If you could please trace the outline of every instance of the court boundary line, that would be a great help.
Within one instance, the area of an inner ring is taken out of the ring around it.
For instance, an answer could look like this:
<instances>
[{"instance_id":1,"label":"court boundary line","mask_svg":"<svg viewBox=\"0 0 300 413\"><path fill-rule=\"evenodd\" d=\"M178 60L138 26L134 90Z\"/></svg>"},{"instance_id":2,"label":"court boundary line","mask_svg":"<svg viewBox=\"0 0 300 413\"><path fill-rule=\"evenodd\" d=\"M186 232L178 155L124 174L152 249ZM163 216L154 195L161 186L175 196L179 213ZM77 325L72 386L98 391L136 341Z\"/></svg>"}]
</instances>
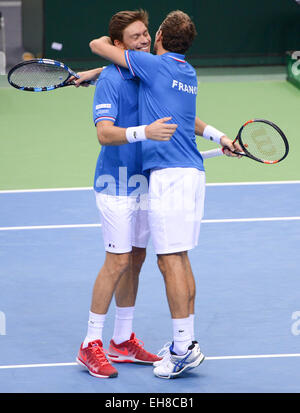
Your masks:
<instances>
[{"instance_id":1,"label":"court boundary line","mask_svg":"<svg viewBox=\"0 0 300 413\"><path fill-rule=\"evenodd\" d=\"M284 354L272 354L252 355L218 356L211 356L205 357L205 361L220 360L243 360L247 359L278 358L285 358L300 357L300 353L288 353ZM80 365L76 362L68 362L64 363L46 363L28 364L6 365L0 365L0 370L10 369L27 368L55 367L76 366Z\"/></svg>"},{"instance_id":2,"label":"court boundary line","mask_svg":"<svg viewBox=\"0 0 300 413\"><path fill-rule=\"evenodd\" d=\"M89 187L73 187L53 188L49 188L27 189L18 189L4 190L0 190L0 194L21 193L55 192L72 191L86 191L93 190L93 187L87 186ZM286 181L264 181L242 182L207 183L206 184L207 187L214 186L236 186L259 185L275 185L296 184L300 184L300 180L288 180Z\"/></svg>"},{"instance_id":3,"label":"court boundary line","mask_svg":"<svg viewBox=\"0 0 300 413\"><path fill-rule=\"evenodd\" d=\"M102 227L102 224L98 223L92 223L88 224L72 224L50 225L46 225L24 226L0 227L0 231L6 231L29 230L57 229L66 229L89 228L95 228ZM200 224L230 223L253 222L267 222L290 221L300 221L300 216L294 216L292 217L271 217L249 218L240 218L218 219L212 219L202 220Z\"/></svg>"},{"instance_id":4,"label":"court boundary line","mask_svg":"<svg viewBox=\"0 0 300 413\"><path fill-rule=\"evenodd\" d=\"M22 226L4 227L0 227L0 231L4 231L23 230L33 230L54 229L58 229L85 228L89 228L100 227L103 225L99 223L93 223L91 224L71 224L51 225L47 225L27 226Z\"/></svg>"}]
</instances>

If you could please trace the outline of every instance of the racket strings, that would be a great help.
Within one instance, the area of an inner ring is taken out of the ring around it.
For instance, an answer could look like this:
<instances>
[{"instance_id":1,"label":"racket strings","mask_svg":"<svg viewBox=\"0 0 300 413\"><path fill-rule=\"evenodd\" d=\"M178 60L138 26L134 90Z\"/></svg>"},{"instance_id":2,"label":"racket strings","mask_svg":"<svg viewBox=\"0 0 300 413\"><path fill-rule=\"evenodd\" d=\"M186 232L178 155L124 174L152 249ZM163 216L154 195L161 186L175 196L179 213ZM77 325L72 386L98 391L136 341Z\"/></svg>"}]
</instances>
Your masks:
<instances>
[{"instance_id":1,"label":"racket strings","mask_svg":"<svg viewBox=\"0 0 300 413\"><path fill-rule=\"evenodd\" d=\"M69 74L64 68L50 64L42 64L34 63L21 66L11 73L10 80L15 84L21 87L30 88L40 88L54 86L58 85L64 82L69 76Z\"/></svg>"},{"instance_id":2,"label":"racket strings","mask_svg":"<svg viewBox=\"0 0 300 413\"><path fill-rule=\"evenodd\" d=\"M260 122L252 122L245 126L241 134L241 139L242 143L246 148L247 152L259 159L271 161L275 161L281 159L285 155L286 151L286 145L281 135L275 128L268 124Z\"/></svg>"}]
</instances>

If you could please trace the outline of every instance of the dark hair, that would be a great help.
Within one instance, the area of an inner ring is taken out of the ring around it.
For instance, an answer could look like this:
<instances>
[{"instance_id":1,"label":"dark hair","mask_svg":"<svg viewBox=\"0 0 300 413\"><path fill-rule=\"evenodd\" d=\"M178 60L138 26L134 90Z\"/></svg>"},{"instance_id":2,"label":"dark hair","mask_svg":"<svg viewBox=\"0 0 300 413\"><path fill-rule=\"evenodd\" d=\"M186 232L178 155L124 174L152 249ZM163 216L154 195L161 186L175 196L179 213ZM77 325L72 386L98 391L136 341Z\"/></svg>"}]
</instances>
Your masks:
<instances>
[{"instance_id":1,"label":"dark hair","mask_svg":"<svg viewBox=\"0 0 300 413\"><path fill-rule=\"evenodd\" d=\"M177 10L169 13L162 23L160 29L162 32L162 45L165 50L176 53L184 54L188 50L197 34L196 28L193 22L189 16L185 13L179 10Z\"/></svg>"},{"instance_id":2,"label":"dark hair","mask_svg":"<svg viewBox=\"0 0 300 413\"><path fill-rule=\"evenodd\" d=\"M148 14L145 10L139 9L141 10L127 11L121 11L112 16L109 25L109 35L113 44L115 40L123 41L123 32L128 26L136 21L142 21L148 29Z\"/></svg>"}]
</instances>

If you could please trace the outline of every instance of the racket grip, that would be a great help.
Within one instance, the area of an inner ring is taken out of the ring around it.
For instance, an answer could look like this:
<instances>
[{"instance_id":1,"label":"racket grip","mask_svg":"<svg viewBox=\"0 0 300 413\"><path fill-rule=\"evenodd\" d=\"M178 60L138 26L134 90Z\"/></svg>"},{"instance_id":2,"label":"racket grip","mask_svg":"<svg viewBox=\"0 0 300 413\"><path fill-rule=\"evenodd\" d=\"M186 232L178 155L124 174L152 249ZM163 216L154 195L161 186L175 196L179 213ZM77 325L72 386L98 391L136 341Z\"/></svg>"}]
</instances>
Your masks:
<instances>
[{"instance_id":1,"label":"racket grip","mask_svg":"<svg viewBox=\"0 0 300 413\"><path fill-rule=\"evenodd\" d=\"M200 153L203 159L207 159L210 158L224 155L222 148L217 148L212 150L201 152Z\"/></svg>"},{"instance_id":2,"label":"racket grip","mask_svg":"<svg viewBox=\"0 0 300 413\"><path fill-rule=\"evenodd\" d=\"M91 85L95 85L96 83L96 81L92 80L88 80L90 81L84 81L80 84Z\"/></svg>"}]
</instances>

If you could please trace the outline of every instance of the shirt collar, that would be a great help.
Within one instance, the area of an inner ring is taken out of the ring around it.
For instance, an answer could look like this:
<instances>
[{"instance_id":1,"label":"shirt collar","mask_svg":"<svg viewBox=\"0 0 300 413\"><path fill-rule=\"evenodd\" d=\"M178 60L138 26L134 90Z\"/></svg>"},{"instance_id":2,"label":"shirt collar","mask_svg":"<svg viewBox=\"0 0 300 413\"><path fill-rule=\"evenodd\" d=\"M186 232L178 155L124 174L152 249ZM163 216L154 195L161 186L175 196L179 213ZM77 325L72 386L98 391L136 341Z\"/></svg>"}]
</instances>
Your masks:
<instances>
[{"instance_id":1,"label":"shirt collar","mask_svg":"<svg viewBox=\"0 0 300 413\"><path fill-rule=\"evenodd\" d=\"M115 65L115 66L119 73L121 77L125 80L127 80L134 79L134 77L128 69L123 67L116 64Z\"/></svg>"},{"instance_id":2,"label":"shirt collar","mask_svg":"<svg viewBox=\"0 0 300 413\"><path fill-rule=\"evenodd\" d=\"M182 63L186 63L185 56L186 55L171 52L167 52L165 55L174 60L178 61Z\"/></svg>"}]
</instances>

